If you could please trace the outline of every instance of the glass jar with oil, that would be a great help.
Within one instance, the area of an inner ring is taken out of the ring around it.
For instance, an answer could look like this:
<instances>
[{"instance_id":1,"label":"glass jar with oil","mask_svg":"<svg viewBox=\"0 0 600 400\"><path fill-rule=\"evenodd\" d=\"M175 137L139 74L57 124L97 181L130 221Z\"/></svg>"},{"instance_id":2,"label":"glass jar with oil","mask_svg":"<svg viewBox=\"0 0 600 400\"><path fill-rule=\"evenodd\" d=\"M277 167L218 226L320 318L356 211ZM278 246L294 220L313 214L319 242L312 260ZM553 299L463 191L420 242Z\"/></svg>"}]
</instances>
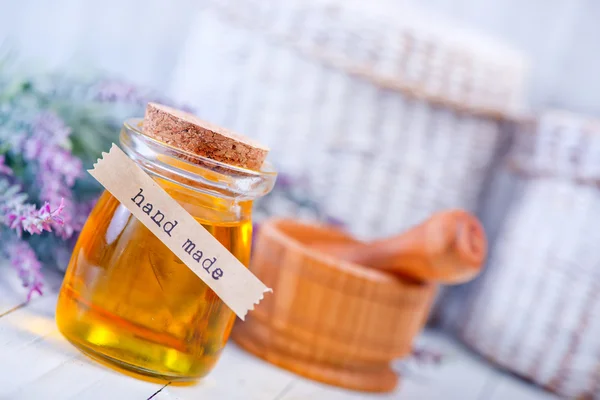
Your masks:
<instances>
[{"instance_id":1,"label":"glass jar with oil","mask_svg":"<svg viewBox=\"0 0 600 400\"><path fill-rule=\"evenodd\" d=\"M191 380L204 376L212 369L227 341L236 316L210 288L106 190L88 218L76 245L59 295L56 313L57 324L62 334L77 347L91 356L139 373L172 380ZM124 124L120 137L120 147L242 263L248 266L250 255L252 231L252 204L255 199L268 193L274 185L276 173L266 161L259 171L246 169L187 152L143 134L141 119L131 119Z\"/></svg>"}]
</instances>

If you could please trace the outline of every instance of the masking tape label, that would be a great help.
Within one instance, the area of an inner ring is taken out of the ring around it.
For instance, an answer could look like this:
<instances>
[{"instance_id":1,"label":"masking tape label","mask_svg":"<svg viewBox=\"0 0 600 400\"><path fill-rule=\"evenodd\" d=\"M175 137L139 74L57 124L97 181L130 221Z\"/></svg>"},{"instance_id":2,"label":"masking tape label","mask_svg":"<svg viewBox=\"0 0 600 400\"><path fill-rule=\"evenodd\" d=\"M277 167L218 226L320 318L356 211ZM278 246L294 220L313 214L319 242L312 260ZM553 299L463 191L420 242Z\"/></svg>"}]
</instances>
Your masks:
<instances>
[{"instance_id":1,"label":"masking tape label","mask_svg":"<svg viewBox=\"0 0 600 400\"><path fill-rule=\"evenodd\" d=\"M246 313L262 300L265 292L272 292L249 270L163 189L139 166L124 153L120 148L113 144L109 152L104 154L89 172L98 181L201 279L205 282L240 319L244 320Z\"/></svg>"}]
</instances>

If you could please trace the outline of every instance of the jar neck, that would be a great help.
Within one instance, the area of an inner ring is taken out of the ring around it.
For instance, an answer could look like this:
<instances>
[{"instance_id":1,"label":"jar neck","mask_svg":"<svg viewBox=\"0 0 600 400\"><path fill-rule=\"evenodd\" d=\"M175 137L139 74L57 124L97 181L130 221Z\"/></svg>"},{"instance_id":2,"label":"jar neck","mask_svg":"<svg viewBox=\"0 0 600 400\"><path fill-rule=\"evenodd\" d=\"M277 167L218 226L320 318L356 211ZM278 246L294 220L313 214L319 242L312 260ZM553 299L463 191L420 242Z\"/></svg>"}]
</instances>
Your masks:
<instances>
[{"instance_id":1,"label":"jar neck","mask_svg":"<svg viewBox=\"0 0 600 400\"><path fill-rule=\"evenodd\" d=\"M120 137L120 145L124 152L154 178L174 190L178 188L182 192L213 196L220 199L238 202L252 201L269 193L273 188L277 174L270 164L266 162L261 171L250 170L227 164L187 152L149 137L142 132L142 119L129 119L124 123Z\"/></svg>"}]
</instances>

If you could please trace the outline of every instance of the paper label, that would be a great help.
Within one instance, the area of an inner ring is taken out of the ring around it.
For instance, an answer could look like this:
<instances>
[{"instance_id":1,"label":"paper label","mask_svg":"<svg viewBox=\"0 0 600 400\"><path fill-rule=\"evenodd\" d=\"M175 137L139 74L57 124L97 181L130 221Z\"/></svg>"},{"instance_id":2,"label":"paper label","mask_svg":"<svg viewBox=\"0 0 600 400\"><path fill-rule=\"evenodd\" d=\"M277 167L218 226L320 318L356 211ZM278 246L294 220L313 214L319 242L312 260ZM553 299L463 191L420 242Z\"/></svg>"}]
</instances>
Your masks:
<instances>
[{"instance_id":1,"label":"paper label","mask_svg":"<svg viewBox=\"0 0 600 400\"><path fill-rule=\"evenodd\" d=\"M221 299L240 319L244 320L246 313L262 300L265 292L272 292L249 270L163 189L139 166L133 161L119 148L114 143L109 151L88 172L96 179L140 221L218 295Z\"/></svg>"}]
</instances>

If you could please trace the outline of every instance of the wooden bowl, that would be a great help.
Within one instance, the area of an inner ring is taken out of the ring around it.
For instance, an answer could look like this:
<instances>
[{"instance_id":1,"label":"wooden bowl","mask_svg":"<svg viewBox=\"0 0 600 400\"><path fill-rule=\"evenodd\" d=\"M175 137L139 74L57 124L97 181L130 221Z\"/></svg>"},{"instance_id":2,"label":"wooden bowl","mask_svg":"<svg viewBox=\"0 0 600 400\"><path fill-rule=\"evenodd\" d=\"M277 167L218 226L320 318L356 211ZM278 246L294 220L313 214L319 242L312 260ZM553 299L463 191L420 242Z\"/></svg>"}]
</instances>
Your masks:
<instances>
[{"instance_id":1,"label":"wooden bowl","mask_svg":"<svg viewBox=\"0 0 600 400\"><path fill-rule=\"evenodd\" d=\"M415 337L424 326L437 287L433 284L407 281L377 270L339 260L311 248L311 244L352 239L344 233L332 227L283 219L273 219L262 224L255 245L250 268L274 293L268 294L256 309L248 314L245 322L236 324L232 334L233 340L244 349L272 363L309 378L330 384L356 390L375 392L392 391L399 380L390 365L393 360L408 355Z\"/></svg>"}]
</instances>

